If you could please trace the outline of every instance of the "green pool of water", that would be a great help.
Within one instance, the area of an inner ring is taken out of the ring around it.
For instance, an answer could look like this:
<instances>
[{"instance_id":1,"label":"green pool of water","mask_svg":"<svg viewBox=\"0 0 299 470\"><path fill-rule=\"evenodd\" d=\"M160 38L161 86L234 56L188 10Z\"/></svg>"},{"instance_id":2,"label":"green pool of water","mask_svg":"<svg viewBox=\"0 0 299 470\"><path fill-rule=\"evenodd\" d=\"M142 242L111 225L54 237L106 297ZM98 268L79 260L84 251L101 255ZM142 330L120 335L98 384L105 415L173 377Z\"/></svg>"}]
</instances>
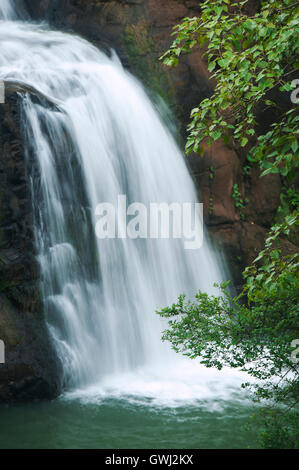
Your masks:
<instances>
[{"instance_id":1,"label":"green pool of water","mask_svg":"<svg viewBox=\"0 0 299 470\"><path fill-rule=\"evenodd\" d=\"M157 407L146 404L133 403L125 399L106 399L98 403L83 403L79 400L67 400L63 398L55 401L24 405L0 406L0 449L20 448L41 449L89 448L106 449L168 449L184 449L188 448L197 449L214 449L255 447L254 435L242 429L252 412L252 407L239 401L222 402L191 405L182 406L175 408Z\"/></svg>"}]
</instances>

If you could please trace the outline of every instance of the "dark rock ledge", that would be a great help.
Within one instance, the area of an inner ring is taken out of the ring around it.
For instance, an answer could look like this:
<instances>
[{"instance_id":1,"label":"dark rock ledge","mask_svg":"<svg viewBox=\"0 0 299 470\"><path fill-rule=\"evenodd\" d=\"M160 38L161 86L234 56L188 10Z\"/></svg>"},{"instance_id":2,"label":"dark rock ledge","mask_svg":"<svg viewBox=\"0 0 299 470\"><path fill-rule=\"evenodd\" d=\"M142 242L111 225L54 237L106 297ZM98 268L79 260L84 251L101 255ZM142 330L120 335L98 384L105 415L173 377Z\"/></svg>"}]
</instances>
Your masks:
<instances>
[{"instance_id":1,"label":"dark rock ledge","mask_svg":"<svg viewBox=\"0 0 299 470\"><path fill-rule=\"evenodd\" d=\"M6 103L0 105L0 338L5 344L5 363L0 365L0 403L46 399L51 399L60 393L60 372L59 361L52 347L43 316L39 288L39 272L34 249L34 239L32 223L33 216L31 194L25 161L21 122L20 92L30 92L37 98L47 102L47 97L38 95L34 90L20 89L21 85L14 83L6 88ZM28 165L34 165L29 156Z\"/></svg>"}]
</instances>

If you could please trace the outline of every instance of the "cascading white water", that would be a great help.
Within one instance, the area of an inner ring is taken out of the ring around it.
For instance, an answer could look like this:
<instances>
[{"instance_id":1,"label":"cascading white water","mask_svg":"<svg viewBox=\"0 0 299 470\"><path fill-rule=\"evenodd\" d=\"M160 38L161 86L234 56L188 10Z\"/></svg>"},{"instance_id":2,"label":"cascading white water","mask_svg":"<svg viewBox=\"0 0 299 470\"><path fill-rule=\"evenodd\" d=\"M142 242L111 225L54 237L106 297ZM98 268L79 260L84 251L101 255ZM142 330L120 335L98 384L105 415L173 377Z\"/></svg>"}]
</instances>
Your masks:
<instances>
[{"instance_id":1,"label":"cascading white water","mask_svg":"<svg viewBox=\"0 0 299 470\"><path fill-rule=\"evenodd\" d=\"M17 17L16 13L12 0L0 0L0 19L9 20L15 19Z\"/></svg>"},{"instance_id":2,"label":"cascading white water","mask_svg":"<svg viewBox=\"0 0 299 470\"><path fill-rule=\"evenodd\" d=\"M196 202L196 192L181 152L140 83L123 68L115 54L109 57L81 38L52 30L44 25L1 21L0 26L0 79L19 80L38 89L59 104L60 109L50 109L34 102L28 95L23 99L24 126L27 136L29 154L34 155L39 167L40 179L33 189L36 215L36 235L42 278L42 285L47 321L64 367L66 386L70 389L99 389L99 383L111 390L120 387L127 393L166 394L179 395L179 382L183 388L182 396L207 395L206 382L215 380L215 373L206 375L203 368L196 369L171 351L168 345L161 343L161 322L154 310L172 303L182 292L192 297L199 288L210 292L213 284L222 278L206 238L202 249L194 251L185 250L182 240L113 239L98 240L95 235L95 207L102 202L117 203L118 194L126 194L129 202L140 202L147 205L151 202ZM2 0L0 13L7 20L10 4ZM191 392L187 386L188 382L195 384Z\"/></svg>"}]
</instances>

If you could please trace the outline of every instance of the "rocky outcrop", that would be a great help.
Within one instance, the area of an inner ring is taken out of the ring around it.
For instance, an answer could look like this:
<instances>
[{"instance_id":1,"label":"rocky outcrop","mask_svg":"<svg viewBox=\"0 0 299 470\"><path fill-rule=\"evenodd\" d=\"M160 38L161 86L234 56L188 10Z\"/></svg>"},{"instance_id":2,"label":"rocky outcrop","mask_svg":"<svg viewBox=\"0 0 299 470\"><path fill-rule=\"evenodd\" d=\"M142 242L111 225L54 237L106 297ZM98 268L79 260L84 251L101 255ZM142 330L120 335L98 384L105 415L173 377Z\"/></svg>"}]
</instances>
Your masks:
<instances>
[{"instance_id":1,"label":"rocky outcrop","mask_svg":"<svg viewBox=\"0 0 299 470\"><path fill-rule=\"evenodd\" d=\"M203 158L193 155L190 159L191 170L196 180L199 190L199 198L204 204L204 210L205 220L212 237L226 257L234 282L238 285L242 283L241 271L254 260L259 252L263 249L265 238L276 214L280 199L281 182L279 175L268 175L260 179L259 170L255 167L246 166L245 156L230 148L218 140L206 151Z\"/></svg>"},{"instance_id":2,"label":"rocky outcrop","mask_svg":"<svg viewBox=\"0 0 299 470\"><path fill-rule=\"evenodd\" d=\"M25 83L21 81L7 80L2 81L5 91L6 96L10 96L14 93L20 93L21 95L25 95L28 93L36 100L40 102L41 101L50 109L54 111L62 112L61 103L53 98L46 95L32 86Z\"/></svg>"},{"instance_id":3,"label":"rocky outcrop","mask_svg":"<svg viewBox=\"0 0 299 470\"><path fill-rule=\"evenodd\" d=\"M55 396L59 392L60 386L58 360L52 348L42 313L42 308L39 290L39 274L34 247L34 236L32 226L33 213L31 200L30 181L26 172L26 159L23 150L20 120L20 108L19 97L15 92L6 92L6 103L0 105L0 186L1 190L0 199L0 339L5 343L5 363L0 365L0 402L48 398ZM29 157L28 165L34 166Z\"/></svg>"}]
</instances>

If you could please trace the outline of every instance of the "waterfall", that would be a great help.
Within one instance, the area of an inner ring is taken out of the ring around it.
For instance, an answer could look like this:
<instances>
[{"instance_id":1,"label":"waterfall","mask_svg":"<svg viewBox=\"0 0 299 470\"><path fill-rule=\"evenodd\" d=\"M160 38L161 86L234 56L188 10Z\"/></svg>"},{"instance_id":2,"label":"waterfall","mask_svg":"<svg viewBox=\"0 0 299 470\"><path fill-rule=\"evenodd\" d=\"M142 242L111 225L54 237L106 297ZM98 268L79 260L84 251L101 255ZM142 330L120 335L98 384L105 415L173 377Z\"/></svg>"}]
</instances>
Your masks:
<instances>
[{"instance_id":1,"label":"waterfall","mask_svg":"<svg viewBox=\"0 0 299 470\"><path fill-rule=\"evenodd\" d=\"M0 20L9 20L16 19L17 16L15 10L12 0L1 0L0 3Z\"/></svg>"},{"instance_id":2,"label":"waterfall","mask_svg":"<svg viewBox=\"0 0 299 470\"><path fill-rule=\"evenodd\" d=\"M139 202L147 205L151 202L196 202L196 191L182 154L170 132L140 82L124 69L115 53L108 56L80 37L52 30L43 25L18 22L0 22L0 78L22 82L39 90L59 105L53 109L40 105L28 95L23 98L23 124L27 142L27 154L35 158L39 175L32 187L34 203L36 243L41 270L41 284L46 320L64 369L66 389L71 390L96 386L107 377L112 378L110 383L126 386L122 378L137 371L141 382L145 370L161 371L159 380L171 370L179 377L191 365L172 352L168 345L161 342L162 323L155 310L174 302L182 292L192 297L199 288L211 293L213 283L221 280L220 269L205 235L203 247L197 250L186 250L182 239L98 239L95 234L96 217L95 209L99 203L108 202L116 205L119 195L126 195L128 203ZM0 10L7 19L10 3L2 0ZM189 375L193 381L196 374L193 369ZM205 373L201 372L201 385Z\"/></svg>"}]
</instances>

